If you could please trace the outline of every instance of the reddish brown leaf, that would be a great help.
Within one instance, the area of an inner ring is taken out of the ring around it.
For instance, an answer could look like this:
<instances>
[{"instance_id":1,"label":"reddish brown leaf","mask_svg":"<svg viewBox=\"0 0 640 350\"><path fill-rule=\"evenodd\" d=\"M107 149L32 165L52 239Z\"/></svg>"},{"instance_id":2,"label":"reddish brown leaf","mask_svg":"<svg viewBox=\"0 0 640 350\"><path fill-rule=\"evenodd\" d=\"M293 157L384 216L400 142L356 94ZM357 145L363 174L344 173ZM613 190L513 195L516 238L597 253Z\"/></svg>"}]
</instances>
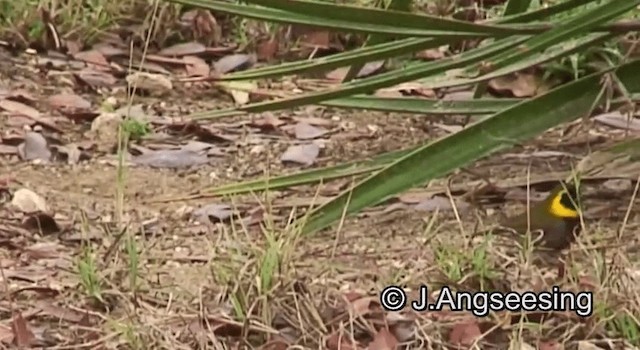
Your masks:
<instances>
[{"instance_id":1,"label":"reddish brown leaf","mask_svg":"<svg viewBox=\"0 0 640 350\"><path fill-rule=\"evenodd\" d=\"M184 56L183 59L185 63L185 67L188 76L193 77L198 76L205 77L209 76L210 72L210 66L202 59L196 56Z\"/></svg>"},{"instance_id":2,"label":"reddish brown leaf","mask_svg":"<svg viewBox=\"0 0 640 350\"><path fill-rule=\"evenodd\" d=\"M218 73L222 74L227 73L234 71L246 69L250 67L255 63L256 59L255 55L239 54L234 54L223 57L214 64L214 70Z\"/></svg>"},{"instance_id":3,"label":"reddish brown leaf","mask_svg":"<svg viewBox=\"0 0 640 350\"><path fill-rule=\"evenodd\" d=\"M121 56L127 55L127 51L121 48L116 47L106 43L100 43L93 46L93 50L95 50L99 52L104 56L106 57Z\"/></svg>"},{"instance_id":4,"label":"reddish brown leaf","mask_svg":"<svg viewBox=\"0 0 640 350\"><path fill-rule=\"evenodd\" d=\"M62 93L60 94L56 94L49 97L48 101L52 108L57 108L67 110L72 110L87 109L91 108L91 102L78 95L70 93Z\"/></svg>"},{"instance_id":5,"label":"reddish brown leaf","mask_svg":"<svg viewBox=\"0 0 640 350\"><path fill-rule=\"evenodd\" d=\"M377 297L366 296L359 299L354 300L349 304L351 312L356 316L363 316L369 313L371 310L370 306L377 301Z\"/></svg>"},{"instance_id":6,"label":"reddish brown leaf","mask_svg":"<svg viewBox=\"0 0 640 350\"><path fill-rule=\"evenodd\" d=\"M157 54L163 56L178 56L176 57L191 55L196 55L204 53L206 49L205 45L198 42L192 42L181 43L163 49Z\"/></svg>"},{"instance_id":7,"label":"reddish brown leaf","mask_svg":"<svg viewBox=\"0 0 640 350\"><path fill-rule=\"evenodd\" d=\"M454 325L449 335L449 342L456 345L461 345L466 347L470 346L483 335L479 326L475 320L470 320L468 321L459 323Z\"/></svg>"},{"instance_id":8,"label":"reddish brown leaf","mask_svg":"<svg viewBox=\"0 0 640 350\"><path fill-rule=\"evenodd\" d=\"M0 343L7 344L11 344L13 341L14 337L12 329L8 327L1 325L0 326Z\"/></svg>"},{"instance_id":9,"label":"reddish brown leaf","mask_svg":"<svg viewBox=\"0 0 640 350\"><path fill-rule=\"evenodd\" d=\"M258 60L264 61L268 61L274 58L274 57L277 52L279 43L277 39L273 38L263 42L258 45L257 50L257 56Z\"/></svg>"},{"instance_id":10,"label":"reddish brown leaf","mask_svg":"<svg viewBox=\"0 0 640 350\"><path fill-rule=\"evenodd\" d=\"M4 99L6 100L0 100L0 108L1 108L9 112L26 116L37 121L40 117L40 112L34 108L20 102Z\"/></svg>"},{"instance_id":11,"label":"reddish brown leaf","mask_svg":"<svg viewBox=\"0 0 640 350\"><path fill-rule=\"evenodd\" d=\"M101 70L106 68L110 70L109 63L105 57L100 51L94 50L90 50L86 51L82 51L77 53L72 56L77 60L83 61L87 63L95 65L95 68Z\"/></svg>"},{"instance_id":12,"label":"reddish brown leaf","mask_svg":"<svg viewBox=\"0 0 640 350\"><path fill-rule=\"evenodd\" d=\"M14 337L14 344L19 347L30 347L34 342L35 336L20 312L14 312L11 325Z\"/></svg>"},{"instance_id":13,"label":"reddish brown leaf","mask_svg":"<svg viewBox=\"0 0 640 350\"><path fill-rule=\"evenodd\" d=\"M76 78L80 81L94 88L103 87L111 87L117 83L117 79L111 74L105 72L101 72L93 69L85 69L75 73Z\"/></svg>"},{"instance_id":14,"label":"reddish brown leaf","mask_svg":"<svg viewBox=\"0 0 640 350\"><path fill-rule=\"evenodd\" d=\"M263 129L277 129L286 123L282 120L270 113L265 113L261 118L254 120L250 123L251 126Z\"/></svg>"},{"instance_id":15,"label":"reddish brown leaf","mask_svg":"<svg viewBox=\"0 0 640 350\"><path fill-rule=\"evenodd\" d=\"M375 336L372 342L368 345L367 350L395 350L398 345L398 341L392 333L386 328L381 328Z\"/></svg>"},{"instance_id":16,"label":"reddish brown leaf","mask_svg":"<svg viewBox=\"0 0 640 350\"><path fill-rule=\"evenodd\" d=\"M307 123L301 122L295 125L294 129L295 137L300 140L306 140L318 138L323 136L329 132L325 129L313 126Z\"/></svg>"}]
</instances>

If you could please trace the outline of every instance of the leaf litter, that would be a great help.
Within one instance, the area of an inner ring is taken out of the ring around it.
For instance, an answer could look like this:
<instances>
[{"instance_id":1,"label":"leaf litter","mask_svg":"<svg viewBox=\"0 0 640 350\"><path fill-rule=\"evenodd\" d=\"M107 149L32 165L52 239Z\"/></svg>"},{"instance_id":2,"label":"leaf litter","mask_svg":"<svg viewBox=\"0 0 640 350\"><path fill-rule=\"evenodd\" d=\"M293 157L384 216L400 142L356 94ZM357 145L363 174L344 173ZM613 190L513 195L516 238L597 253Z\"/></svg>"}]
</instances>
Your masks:
<instances>
[{"instance_id":1,"label":"leaf litter","mask_svg":"<svg viewBox=\"0 0 640 350\"><path fill-rule=\"evenodd\" d=\"M214 60L234 48L210 47L193 42L155 53L161 57L144 66L171 82L171 86L162 82L152 88L167 94L161 100L154 96L144 102L150 108L134 107L130 115L135 121L150 124L150 134L132 143L130 161L144 166L131 168L126 185L125 211L136 240L139 227L169 227L144 237L150 244L139 245L145 265L138 281L145 287L136 291L127 290L117 276L126 273L126 261L100 262L100 277L120 294L134 295L145 308L131 319L132 325L167 324L140 334L171 348L177 340L166 340L167 328L181 332L181 346L194 347L191 330L202 335L202 341L234 341L241 334L262 334L272 348L285 348L305 339L322 339L322 343L311 341L309 348L395 349L399 342L471 344L480 338L483 328L478 322L461 320L446 313L420 315L383 313L375 298L363 292L345 302L342 291L352 289L379 290L382 281L404 273L407 281L443 279L442 272L433 259L434 246L422 244L425 218L413 210L390 214L375 208L371 216L359 216L356 224L348 219L338 241L309 237L291 250L296 276L290 275L291 262L282 257L278 273L278 286L269 291L269 303L256 306L285 317L277 322L252 313L243 324L234 317L227 296L241 286L247 301L262 300L253 281L264 272L252 261L260 261L260 251L267 246L263 229L269 221L286 222L291 207L307 207L315 198L313 189L303 187L201 204L188 215L178 215L177 208L148 205L143 199L157 195L190 193L204 185L225 183L257 174L286 172L286 162L304 166L356 159L413 144L416 140L445 135L447 131L437 127L416 128L412 121L396 120L389 124L387 116L368 113L313 110L303 117L267 114L248 122L228 121L197 125L180 119L195 110L219 108L225 103L251 102L254 85L233 101L204 94L201 86L185 84L172 76L208 76L212 68L225 73L245 69L256 63L249 53ZM114 234L113 194L116 182L113 169L102 165L106 158L114 155L114 127L122 123L123 113L99 109L105 96L116 96L123 101L122 88L126 86L128 47L102 44L86 51L72 50L71 56L51 55L39 69L66 74L47 74L46 83L37 79L30 90L9 89L1 94L0 107L15 123L0 136L3 147L14 148L28 138L23 126L49 140L64 140L63 145L45 143L54 158L58 152L67 154L69 164L55 163L37 167L27 164L22 168L11 166L9 175L32 189L32 193L46 194L45 207L32 197L18 213L3 207L0 217L0 243L4 248L0 263L16 267L6 276L22 290L15 298L25 324L0 329L0 338L32 345L52 340L39 338L42 324L62 339L99 339L111 330L99 320L111 316L83 290L73 266L89 243L101 255ZM187 25L200 35L214 34L220 28L209 12L193 11ZM408 206L424 206L429 215L446 215L449 198L431 195L406 201ZM523 169L517 158L504 158L489 166L478 165L485 172L513 177L512 167ZM57 327L59 322L84 324L87 317L92 317L91 330L74 337ZM436 218L445 238L458 231L457 222ZM325 32L309 36L313 47L333 46ZM432 91L421 91L419 86L395 87L400 94L431 96ZM82 163L78 154L102 142L108 145ZM235 232L233 214L241 213L248 232ZM627 185L606 187L620 197L632 190ZM198 216L213 224L204 229L192 226L191 220ZM131 299L114 296L115 308L130 307ZM560 154L547 154L544 161L558 167ZM11 196L25 197L18 185L5 188ZM64 240L65 220L69 220L74 240ZM31 293L39 293L49 307L35 305ZM349 187L347 182L325 194L324 200ZM37 86L52 83L54 94L43 93ZM102 141L84 130L92 128L94 132L105 129ZM61 114L74 123L59 123L51 116ZM279 205L255 205L257 197ZM468 289L476 288L468 281L453 281ZM289 135L310 143L290 144ZM542 139L558 148L557 138ZM602 134L617 135L602 124ZM44 314L55 318L54 325L42 318ZM3 312L8 326L15 318ZM10 150L2 161L12 162ZM321 148L326 150L326 159L319 158ZM527 155L536 160L542 157L534 152ZM251 152L256 145L262 146L262 152ZM354 313L365 319L354 323ZM165 311L178 314L172 321ZM243 285L231 284L229 275ZM51 103L51 111L38 101ZM513 94L529 94L523 89ZM214 263L202 269L203 262Z\"/></svg>"}]
</instances>

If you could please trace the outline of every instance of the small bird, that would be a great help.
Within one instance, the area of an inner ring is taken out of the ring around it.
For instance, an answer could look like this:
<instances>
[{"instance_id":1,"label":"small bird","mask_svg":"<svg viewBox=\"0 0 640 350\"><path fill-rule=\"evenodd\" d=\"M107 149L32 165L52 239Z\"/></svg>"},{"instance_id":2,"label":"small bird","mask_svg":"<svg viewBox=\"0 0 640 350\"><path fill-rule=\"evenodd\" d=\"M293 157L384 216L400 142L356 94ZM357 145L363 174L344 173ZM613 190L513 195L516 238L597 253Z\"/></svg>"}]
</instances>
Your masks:
<instances>
[{"instance_id":1,"label":"small bird","mask_svg":"<svg viewBox=\"0 0 640 350\"><path fill-rule=\"evenodd\" d=\"M575 241L577 236L580 232L580 211L578 207L578 192L574 184L567 184L563 182L554 188L551 192L543 201L533 204L530 209L530 216L525 212L515 216L504 220L499 224L504 228L508 228L522 235L528 232L537 233L541 236L533 236L535 246L548 249L554 251L560 251L566 249Z\"/></svg>"}]
</instances>

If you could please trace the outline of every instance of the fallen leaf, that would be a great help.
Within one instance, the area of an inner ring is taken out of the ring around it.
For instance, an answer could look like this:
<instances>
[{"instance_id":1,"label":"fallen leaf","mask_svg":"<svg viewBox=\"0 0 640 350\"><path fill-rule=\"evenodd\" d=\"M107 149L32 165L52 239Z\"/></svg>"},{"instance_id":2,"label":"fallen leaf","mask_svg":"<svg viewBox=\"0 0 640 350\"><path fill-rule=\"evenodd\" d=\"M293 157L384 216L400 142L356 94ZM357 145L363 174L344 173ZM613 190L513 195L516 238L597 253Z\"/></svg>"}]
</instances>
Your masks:
<instances>
[{"instance_id":1,"label":"fallen leaf","mask_svg":"<svg viewBox=\"0 0 640 350\"><path fill-rule=\"evenodd\" d=\"M381 328L376 334L372 342L368 344L367 350L395 350L398 345L398 341L395 337L389 330L385 328Z\"/></svg>"},{"instance_id":2,"label":"fallen leaf","mask_svg":"<svg viewBox=\"0 0 640 350\"><path fill-rule=\"evenodd\" d=\"M366 296L350 301L349 305L349 309L356 317L361 316L368 314L371 310L371 304L377 302L378 298L369 296Z\"/></svg>"},{"instance_id":3,"label":"fallen leaf","mask_svg":"<svg viewBox=\"0 0 640 350\"><path fill-rule=\"evenodd\" d=\"M104 43L100 43L93 45L92 49L99 52L106 57L123 56L127 55L127 51L121 48L116 47L110 44Z\"/></svg>"},{"instance_id":4,"label":"fallen leaf","mask_svg":"<svg viewBox=\"0 0 640 350\"><path fill-rule=\"evenodd\" d=\"M640 131L640 121L636 118L623 114L619 111L615 111L611 112L602 114L592 117L595 121L608 126L619 129L633 131Z\"/></svg>"},{"instance_id":5,"label":"fallen leaf","mask_svg":"<svg viewBox=\"0 0 640 350\"><path fill-rule=\"evenodd\" d=\"M36 260L43 259L52 259L60 257L61 251L65 249L65 247L57 243L47 242L41 242L33 244L25 249L24 251L28 258Z\"/></svg>"},{"instance_id":6,"label":"fallen leaf","mask_svg":"<svg viewBox=\"0 0 640 350\"><path fill-rule=\"evenodd\" d=\"M307 140L317 138L325 135L328 131L325 129L316 127L304 122L300 122L295 125L294 132L297 139L303 140Z\"/></svg>"},{"instance_id":7,"label":"fallen leaf","mask_svg":"<svg viewBox=\"0 0 640 350\"><path fill-rule=\"evenodd\" d=\"M414 205L414 209L421 211L432 212L437 210L439 211L448 210L452 209L451 203L449 199L441 196L434 196L434 197L423 200L418 203Z\"/></svg>"},{"instance_id":8,"label":"fallen leaf","mask_svg":"<svg viewBox=\"0 0 640 350\"><path fill-rule=\"evenodd\" d=\"M307 165L312 165L315 161L318 156L319 156L320 148L317 144L313 143L298 145L293 145L288 148L281 157L281 162L290 162L302 164Z\"/></svg>"},{"instance_id":9,"label":"fallen leaf","mask_svg":"<svg viewBox=\"0 0 640 350\"><path fill-rule=\"evenodd\" d=\"M39 111L32 107L20 102L5 99L0 101L0 108L12 113L19 114L23 115L35 120L39 120L41 115Z\"/></svg>"},{"instance_id":10,"label":"fallen leaf","mask_svg":"<svg viewBox=\"0 0 640 350\"><path fill-rule=\"evenodd\" d=\"M249 125L255 127L263 129L269 129L274 130L285 124L286 122L270 113L264 113L261 118L257 119L251 121Z\"/></svg>"},{"instance_id":11,"label":"fallen leaf","mask_svg":"<svg viewBox=\"0 0 640 350\"><path fill-rule=\"evenodd\" d=\"M215 63L213 67L216 72L222 74L246 69L252 66L256 61L256 55L240 54L234 54L223 57Z\"/></svg>"},{"instance_id":12,"label":"fallen leaf","mask_svg":"<svg viewBox=\"0 0 640 350\"><path fill-rule=\"evenodd\" d=\"M128 75L125 79L129 85L129 86L134 87L134 86L138 89L149 91L158 92L164 92L172 90L173 86L172 82L165 75L143 72L136 72Z\"/></svg>"},{"instance_id":13,"label":"fallen leaf","mask_svg":"<svg viewBox=\"0 0 640 350\"><path fill-rule=\"evenodd\" d=\"M271 40L261 42L257 47L257 59L263 61L268 61L274 58L274 57L277 52L278 46L278 42L275 38L269 39Z\"/></svg>"},{"instance_id":14,"label":"fallen leaf","mask_svg":"<svg viewBox=\"0 0 640 350\"><path fill-rule=\"evenodd\" d=\"M87 63L92 64L96 66L95 68L101 70L106 68L110 69L109 63L105 57L100 51L94 50L89 50L87 51L82 51L77 53L73 55L74 59L86 62Z\"/></svg>"},{"instance_id":15,"label":"fallen leaf","mask_svg":"<svg viewBox=\"0 0 640 350\"><path fill-rule=\"evenodd\" d=\"M361 69L356 76L356 78L361 78L369 76L374 74L381 70L384 66L384 60L379 61L367 62ZM351 67L342 67L334 70L326 74L326 78L330 80L337 81L341 81L345 78L347 74Z\"/></svg>"},{"instance_id":16,"label":"fallen leaf","mask_svg":"<svg viewBox=\"0 0 640 350\"><path fill-rule=\"evenodd\" d=\"M306 123L315 126L329 126L333 125L333 121L324 118L316 117L293 117L294 120L301 123ZM309 112L312 113L314 112Z\"/></svg>"},{"instance_id":17,"label":"fallen leaf","mask_svg":"<svg viewBox=\"0 0 640 350\"><path fill-rule=\"evenodd\" d=\"M11 204L24 213L47 212L48 208L45 200L40 196L34 192L30 190L25 188L21 188L15 192L12 199Z\"/></svg>"},{"instance_id":18,"label":"fallen leaf","mask_svg":"<svg viewBox=\"0 0 640 350\"><path fill-rule=\"evenodd\" d=\"M21 158L22 159L27 161L34 160L49 161L51 158L51 151L49 150L47 140L40 133L36 132L27 132L24 137L24 141L17 147L18 152Z\"/></svg>"},{"instance_id":19,"label":"fallen leaf","mask_svg":"<svg viewBox=\"0 0 640 350\"><path fill-rule=\"evenodd\" d=\"M57 321L63 321L70 322L76 324L81 324L87 327L91 325L91 318L88 312L84 313L76 310L58 306L53 305L49 302L44 302L37 305L42 309L41 313L51 317Z\"/></svg>"},{"instance_id":20,"label":"fallen leaf","mask_svg":"<svg viewBox=\"0 0 640 350\"><path fill-rule=\"evenodd\" d=\"M93 88L107 87L111 87L115 85L118 81L113 75L107 72L98 71L94 69L87 68L87 69L82 70L74 73L74 75L78 81L83 83Z\"/></svg>"},{"instance_id":21,"label":"fallen leaf","mask_svg":"<svg viewBox=\"0 0 640 350\"><path fill-rule=\"evenodd\" d=\"M196 55L204 53L206 50L206 46L198 42L195 42L191 42L181 43L163 49L157 54L163 56L176 56L180 57L181 56Z\"/></svg>"},{"instance_id":22,"label":"fallen leaf","mask_svg":"<svg viewBox=\"0 0 640 350\"><path fill-rule=\"evenodd\" d=\"M0 144L0 155L10 155L17 154L18 152L17 146L13 146L2 144Z\"/></svg>"},{"instance_id":23,"label":"fallen leaf","mask_svg":"<svg viewBox=\"0 0 640 350\"><path fill-rule=\"evenodd\" d=\"M477 322L473 320L462 322L454 325L449 335L449 342L455 345L460 345L468 347L474 344L482 335L482 333Z\"/></svg>"},{"instance_id":24,"label":"fallen leaf","mask_svg":"<svg viewBox=\"0 0 640 350\"><path fill-rule=\"evenodd\" d=\"M91 102L78 95L74 94L66 93L62 93L60 94L53 95L48 98L49 104L52 108L66 110L91 109Z\"/></svg>"},{"instance_id":25,"label":"fallen leaf","mask_svg":"<svg viewBox=\"0 0 640 350\"><path fill-rule=\"evenodd\" d=\"M181 150L164 150L152 151L133 158L132 161L134 164L147 166L155 168L171 168L175 169L180 168L186 168L199 165L206 164L209 162L207 155L199 152L192 152L194 151L179 149Z\"/></svg>"},{"instance_id":26,"label":"fallen leaf","mask_svg":"<svg viewBox=\"0 0 640 350\"><path fill-rule=\"evenodd\" d=\"M13 342L14 337L12 329L3 325L0 325L0 343L9 344Z\"/></svg>"},{"instance_id":27,"label":"fallen leaf","mask_svg":"<svg viewBox=\"0 0 640 350\"><path fill-rule=\"evenodd\" d=\"M188 77L195 77L199 76L202 77L206 77L210 75L210 66L202 59L196 56L184 56L183 59L185 63L185 67Z\"/></svg>"},{"instance_id":28,"label":"fallen leaf","mask_svg":"<svg viewBox=\"0 0 640 350\"><path fill-rule=\"evenodd\" d=\"M201 223L216 223L225 221L229 219L233 213L232 207L222 204L209 204L195 210L192 214L195 219Z\"/></svg>"},{"instance_id":29,"label":"fallen leaf","mask_svg":"<svg viewBox=\"0 0 640 350\"><path fill-rule=\"evenodd\" d=\"M19 347L23 348L29 348L33 344L35 340L35 336L24 318L20 312L14 312L13 314L11 326L13 332L14 338L14 344Z\"/></svg>"}]
</instances>

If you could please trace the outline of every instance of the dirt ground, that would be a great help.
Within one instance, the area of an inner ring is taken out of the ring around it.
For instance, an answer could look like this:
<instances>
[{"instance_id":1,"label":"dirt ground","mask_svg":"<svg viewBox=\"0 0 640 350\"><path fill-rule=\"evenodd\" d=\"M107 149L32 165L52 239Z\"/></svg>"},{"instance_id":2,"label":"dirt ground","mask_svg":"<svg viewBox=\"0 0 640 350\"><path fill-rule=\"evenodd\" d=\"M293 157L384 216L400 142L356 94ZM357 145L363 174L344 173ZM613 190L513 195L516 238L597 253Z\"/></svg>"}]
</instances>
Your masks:
<instances>
[{"instance_id":1,"label":"dirt ground","mask_svg":"<svg viewBox=\"0 0 640 350\"><path fill-rule=\"evenodd\" d=\"M287 218L304 211L314 198L316 185L252 195L159 202L155 198L179 197L204 187L293 172L304 166L282 164L278 157L296 140L285 133L263 131L240 123L262 115L215 120L214 126L233 141L208 141L223 152L214 162L179 170L161 169L129 164L124 175L124 202L121 209L116 198L119 182L115 152L87 147L88 159L71 165L57 159L49 164L34 164L6 151L0 158L0 188L6 193L0 215L0 261L3 299L0 303L0 345L7 347L20 342L50 349L104 348L109 349L214 349L249 348L284 349L297 343L299 348L390 349L388 338L415 349L478 346L484 349L526 348L555 349L632 349L632 333L639 314L637 234L640 224L634 191L637 174L621 174L620 179L592 179L583 184L587 209L579 244L572 248L565 278L558 277L554 266L530 264L530 255L509 248L499 240L469 238L470 234L493 225L501 215L525 209L527 172L537 193L546 191L556 172L569 171L581 157L625 136L621 130L593 125L551 131L536 140L481 161L450 178L458 208L416 210L413 205L426 199L427 187L415 189L311 237L299 237ZM402 313L382 312L377 294L390 283L414 290L421 284L467 290L544 290L555 284L566 290L593 290L596 308L591 318L581 318L571 312L497 313L479 319L466 312ZM335 132L327 134L316 166L340 163L410 146L447 134L462 118L394 115L316 107L279 113L276 118L314 118ZM73 121L46 106L46 99L55 92L74 92L98 107L107 97L126 103L124 90L97 92L79 88L63 75L48 74L28 64L4 67L0 86L11 93L22 91L33 98L33 106L61 128L62 132L43 130L62 145L99 143L89 135L90 120ZM229 98L204 87L180 85L164 96L135 97L148 114L176 117L229 104ZM9 205L13 194L24 187L43 198L60 231L28 228L29 216ZM213 222L216 210L197 216L198 209L211 204L226 205L243 217L259 211L268 220L261 226L255 222ZM22 126L14 114L0 115L0 129L4 143L19 141ZM151 135L163 135L166 144L198 139L198 135L187 131L174 132L154 123ZM486 180L504 190L481 194L472 206L467 196ZM331 182L320 191L322 199L336 194L350 179ZM445 178L428 188L447 185Z\"/></svg>"}]
</instances>

